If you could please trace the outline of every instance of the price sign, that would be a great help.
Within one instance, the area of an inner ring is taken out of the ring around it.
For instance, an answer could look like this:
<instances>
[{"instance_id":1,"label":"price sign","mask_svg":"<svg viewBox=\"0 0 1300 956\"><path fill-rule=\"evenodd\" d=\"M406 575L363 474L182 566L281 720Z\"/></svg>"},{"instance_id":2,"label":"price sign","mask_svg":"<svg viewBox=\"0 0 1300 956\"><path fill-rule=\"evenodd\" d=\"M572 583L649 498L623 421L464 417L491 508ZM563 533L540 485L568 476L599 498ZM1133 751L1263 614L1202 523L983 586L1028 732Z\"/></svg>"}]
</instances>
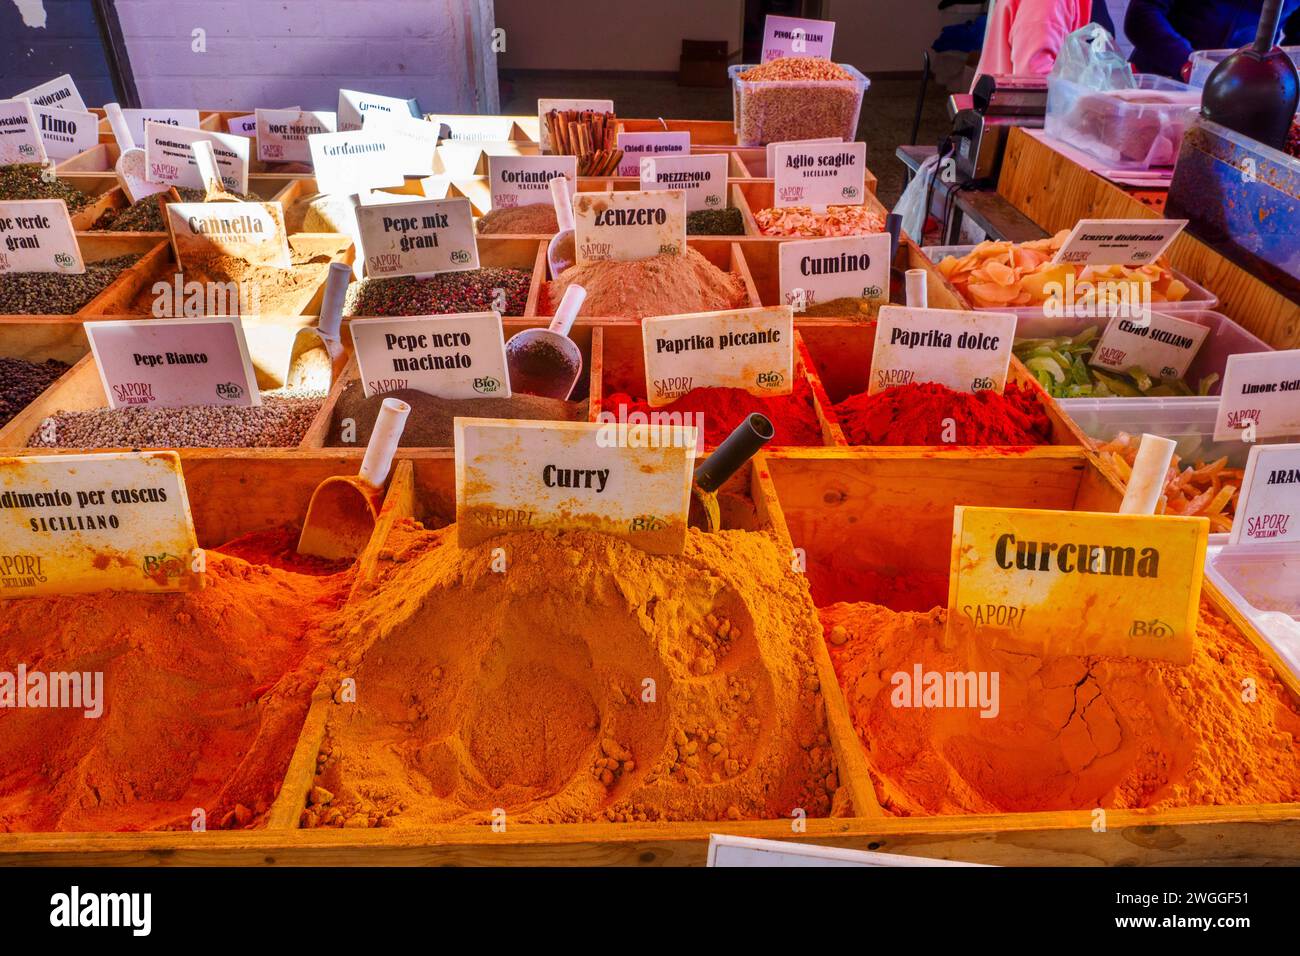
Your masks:
<instances>
[{"instance_id":1,"label":"price sign","mask_svg":"<svg viewBox=\"0 0 1300 956\"><path fill-rule=\"evenodd\" d=\"M65 201L57 199L0 202L0 274L42 272L80 274L86 271Z\"/></svg>"},{"instance_id":2,"label":"price sign","mask_svg":"<svg viewBox=\"0 0 1300 956\"><path fill-rule=\"evenodd\" d=\"M406 275L428 275L440 272L473 270L479 268L479 257L473 229L472 209L468 199L425 200L357 206L359 258L364 262L367 276L386 277Z\"/></svg>"},{"instance_id":3,"label":"price sign","mask_svg":"<svg viewBox=\"0 0 1300 956\"><path fill-rule=\"evenodd\" d=\"M1287 438L1300 437L1300 349L1284 351L1234 354L1229 357L1226 364L1214 437L1214 441L1225 441L1235 438Z\"/></svg>"},{"instance_id":4,"label":"price sign","mask_svg":"<svg viewBox=\"0 0 1300 956\"><path fill-rule=\"evenodd\" d=\"M1137 366L1156 379L1175 379L1182 378L1210 332L1210 327L1163 313L1150 313L1148 320L1118 316L1110 320L1088 363L1094 366L1122 373Z\"/></svg>"},{"instance_id":5,"label":"price sign","mask_svg":"<svg viewBox=\"0 0 1300 956\"><path fill-rule=\"evenodd\" d=\"M1300 443L1277 445L1257 445L1250 450L1229 540L1231 544L1256 543L1293 543L1300 540Z\"/></svg>"},{"instance_id":6,"label":"price sign","mask_svg":"<svg viewBox=\"0 0 1300 956\"><path fill-rule=\"evenodd\" d=\"M833 144L781 144L775 150L775 168L771 170L774 180L774 203L776 207L800 206L861 205L865 199L866 144L862 142Z\"/></svg>"},{"instance_id":7,"label":"price sign","mask_svg":"<svg viewBox=\"0 0 1300 956\"><path fill-rule=\"evenodd\" d=\"M197 257L218 253L235 257L256 265L288 270L292 264L282 206L278 203L209 203L171 203L166 206L167 223L177 261L183 265Z\"/></svg>"},{"instance_id":8,"label":"price sign","mask_svg":"<svg viewBox=\"0 0 1300 956\"><path fill-rule=\"evenodd\" d=\"M887 233L780 242L778 255L780 292L783 302L799 313L812 306L843 298L854 298L888 301L891 240Z\"/></svg>"},{"instance_id":9,"label":"price sign","mask_svg":"<svg viewBox=\"0 0 1300 956\"><path fill-rule=\"evenodd\" d=\"M728 157L724 154L703 154L699 155L670 156L642 159L639 171L641 189L646 191L661 190L674 190L684 193L688 212L709 209L724 209L728 205L726 196Z\"/></svg>"},{"instance_id":10,"label":"price sign","mask_svg":"<svg viewBox=\"0 0 1300 956\"><path fill-rule=\"evenodd\" d=\"M145 121L145 134L146 174L149 182L195 189L205 189L206 185L194 157L193 144L200 141L211 142L225 188L233 193L244 194L248 193L249 140L240 136L174 126L169 124Z\"/></svg>"},{"instance_id":11,"label":"price sign","mask_svg":"<svg viewBox=\"0 0 1300 956\"><path fill-rule=\"evenodd\" d=\"M762 63L789 56L830 59L836 22L830 21L772 15L766 15L765 20L761 59Z\"/></svg>"}]
</instances>

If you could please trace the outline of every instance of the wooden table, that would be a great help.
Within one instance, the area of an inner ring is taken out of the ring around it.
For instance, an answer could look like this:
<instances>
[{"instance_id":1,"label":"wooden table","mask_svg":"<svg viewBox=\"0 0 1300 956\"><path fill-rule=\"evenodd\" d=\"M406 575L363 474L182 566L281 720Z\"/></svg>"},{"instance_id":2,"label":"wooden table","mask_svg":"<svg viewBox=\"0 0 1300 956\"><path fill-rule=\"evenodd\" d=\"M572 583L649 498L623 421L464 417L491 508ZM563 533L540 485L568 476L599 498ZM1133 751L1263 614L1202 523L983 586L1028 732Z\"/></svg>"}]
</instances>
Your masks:
<instances>
[{"instance_id":1,"label":"wooden table","mask_svg":"<svg viewBox=\"0 0 1300 956\"><path fill-rule=\"evenodd\" d=\"M959 244L962 224L967 217L993 239L1007 239L1018 242L1041 238L1046 234L1041 227L1001 196L992 188L964 188L962 184L945 182L942 176L937 176L934 183L930 212L944 222L944 244L951 245ZM938 151L935 147L902 145L896 151L896 155L909 170L909 181L923 162Z\"/></svg>"}]
</instances>

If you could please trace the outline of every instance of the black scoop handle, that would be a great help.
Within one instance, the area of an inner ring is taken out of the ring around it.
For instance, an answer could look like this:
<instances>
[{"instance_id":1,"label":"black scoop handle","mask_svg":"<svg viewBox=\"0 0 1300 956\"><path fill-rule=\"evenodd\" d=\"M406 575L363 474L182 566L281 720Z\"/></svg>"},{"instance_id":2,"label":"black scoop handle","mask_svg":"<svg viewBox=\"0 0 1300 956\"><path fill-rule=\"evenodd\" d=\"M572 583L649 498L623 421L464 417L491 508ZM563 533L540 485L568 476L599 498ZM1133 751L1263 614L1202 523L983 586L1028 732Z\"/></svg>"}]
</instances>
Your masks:
<instances>
[{"instance_id":1,"label":"black scoop handle","mask_svg":"<svg viewBox=\"0 0 1300 956\"><path fill-rule=\"evenodd\" d=\"M767 417L758 413L751 413L733 431L694 472L694 483L705 492L715 492L768 442L774 437L774 427Z\"/></svg>"}]
</instances>

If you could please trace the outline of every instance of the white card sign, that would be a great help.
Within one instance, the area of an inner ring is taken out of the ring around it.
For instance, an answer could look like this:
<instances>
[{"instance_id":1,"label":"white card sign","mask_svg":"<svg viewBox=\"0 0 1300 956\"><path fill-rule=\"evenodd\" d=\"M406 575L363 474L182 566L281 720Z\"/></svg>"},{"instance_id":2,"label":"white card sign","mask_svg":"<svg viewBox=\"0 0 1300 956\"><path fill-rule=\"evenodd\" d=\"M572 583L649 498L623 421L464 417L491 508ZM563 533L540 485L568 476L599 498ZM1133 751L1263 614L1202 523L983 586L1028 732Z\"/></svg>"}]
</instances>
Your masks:
<instances>
[{"instance_id":1,"label":"white card sign","mask_svg":"<svg viewBox=\"0 0 1300 956\"><path fill-rule=\"evenodd\" d=\"M0 274L28 272L79 274L86 271L65 201L58 199L0 201Z\"/></svg>"},{"instance_id":2,"label":"white card sign","mask_svg":"<svg viewBox=\"0 0 1300 956\"><path fill-rule=\"evenodd\" d=\"M808 144L791 143L778 145L775 151L775 167L769 171L774 180L774 203L775 207L800 206L861 205L865 198L866 143L861 142L848 143Z\"/></svg>"},{"instance_id":3,"label":"white card sign","mask_svg":"<svg viewBox=\"0 0 1300 956\"><path fill-rule=\"evenodd\" d=\"M177 127L196 128L200 126L201 118L197 109L123 109L122 113L132 134L133 140L138 144L143 143L145 134L145 121L151 121ZM253 135L251 130L247 135Z\"/></svg>"},{"instance_id":4,"label":"white card sign","mask_svg":"<svg viewBox=\"0 0 1300 956\"><path fill-rule=\"evenodd\" d=\"M447 399L467 399L487 397L510 398L511 394L501 316L495 311L448 315L383 318L354 318L349 323L365 397L411 388Z\"/></svg>"},{"instance_id":5,"label":"white card sign","mask_svg":"<svg viewBox=\"0 0 1300 956\"><path fill-rule=\"evenodd\" d=\"M1235 354L1229 357L1226 364L1214 436L1216 442L1242 437L1242 429L1254 428L1253 439L1300 436L1300 349L1283 351Z\"/></svg>"},{"instance_id":6,"label":"white card sign","mask_svg":"<svg viewBox=\"0 0 1300 956\"><path fill-rule=\"evenodd\" d=\"M888 301L889 291L891 239L887 232L867 235L786 241L780 244L778 253L780 294L784 303L793 307L797 313L812 306L843 298Z\"/></svg>"},{"instance_id":7,"label":"white card sign","mask_svg":"<svg viewBox=\"0 0 1300 956\"><path fill-rule=\"evenodd\" d=\"M673 441L658 440L665 428L654 432L649 424L636 425L457 418L455 422L455 451L458 543L464 549L511 532L581 530L608 533L651 553L680 554L684 547L696 435L694 426L669 429Z\"/></svg>"},{"instance_id":8,"label":"white card sign","mask_svg":"<svg viewBox=\"0 0 1300 956\"><path fill-rule=\"evenodd\" d=\"M686 204L683 192L671 191L619 191L600 193L579 192L574 198L576 257L579 263L602 260L638 260L662 254L684 255L686 247Z\"/></svg>"},{"instance_id":9,"label":"white card sign","mask_svg":"<svg viewBox=\"0 0 1300 956\"><path fill-rule=\"evenodd\" d=\"M642 158L655 158L690 155L690 132L660 131L652 132L619 132L616 137L616 147L624 151L617 170L617 175L626 177L639 176Z\"/></svg>"},{"instance_id":10,"label":"white card sign","mask_svg":"<svg viewBox=\"0 0 1300 956\"><path fill-rule=\"evenodd\" d=\"M1096 266L1113 265L1138 266L1153 262L1164 252L1186 225L1189 220L1148 219L1118 220L1085 219L1078 221L1052 262L1083 266L1092 265Z\"/></svg>"},{"instance_id":11,"label":"white card sign","mask_svg":"<svg viewBox=\"0 0 1300 956\"><path fill-rule=\"evenodd\" d=\"M687 212L709 209L722 209L726 207L728 157L724 153L643 158L639 170L641 190L679 190L685 195Z\"/></svg>"},{"instance_id":12,"label":"white card sign","mask_svg":"<svg viewBox=\"0 0 1300 956\"><path fill-rule=\"evenodd\" d=\"M384 277L431 274L452 271L465 271L479 268L479 257L474 233L471 204L467 199L455 198L357 206L356 211L358 226L358 258L364 262L367 277Z\"/></svg>"},{"instance_id":13,"label":"white card sign","mask_svg":"<svg viewBox=\"0 0 1300 956\"><path fill-rule=\"evenodd\" d=\"M335 132L336 116L333 112L274 109L256 109L255 114L256 137L259 161L268 162L285 162L308 163L312 160L307 136Z\"/></svg>"},{"instance_id":14,"label":"white card sign","mask_svg":"<svg viewBox=\"0 0 1300 956\"><path fill-rule=\"evenodd\" d=\"M190 129L146 120L144 146L146 157L146 174L149 182L203 190L206 184L195 161L192 144L201 141L211 142L225 187L229 192L247 194L250 141L244 137L199 129Z\"/></svg>"},{"instance_id":15,"label":"white card sign","mask_svg":"<svg viewBox=\"0 0 1300 956\"><path fill-rule=\"evenodd\" d=\"M232 406L261 405L261 399L241 322L237 316L169 319L117 320L87 323L85 329L111 408L137 407Z\"/></svg>"},{"instance_id":16,"label":"white card sign","mask_svg":"<svg viewBox=\"0 0 1300 956\"><path fill-rule=\"evenodd\" d=\"M404 168L407 151L404 144L393 141L381 128L321 134L309 136L310 153L318 190L323 193L353 194L369 190L403 185L405 181Z\"/></svg>"},{"instance_id":17,"label":"white card sign","mask_svg":"<svg viewBox=\"0 0 1300 956\"><path fill-rule=\"evenodd\" d=\"M15 95L14 98L25 98L31 101L34 105L66 109L83 112L87 109L85 102L79 93L71 75L65 74L50 81Z\"/></svg>"},{"instance_id":18,"label":"white card sign","mask_svg":"<svg viewBox=\"0 0 1300 956\"><path fill-rule=\"evenodd\" d=\"M644 360L648 401L651 406L667 405L697 387L739 388L761 397L791 394L794 382L793 313L789 305L644 318L642 323Z\"/></svg>"},{"instance_id":19,"label":"white card sign","mask_svg":"<svg viewBox=\"0 0 1300 956\"><path fill-rule=\"evenodd\" d=\"M232 118L227 121L227 125L231 134L254 138L256 135L256 114L252 113Z\"/></svg>"},{"instance_id":20,"label":"white card sign","mask_svg":"<svg viewBox=\"0 0 1300 956\"><path fill-rule=\"evenodd\" d=\"M44 164L47 159L43 139L38 128L32 104L27 99L0 100L0 166L20 164Z\"/></svg>"},{"instance_id":21,"label":"white card sign","mask_svg":"<svg viewBox=\"0 0 1300 956\"><path fill-rule=\"evenodd\" d=\"M421 115L416 100L399 98L350 90L340 89L337 113L337 128L339 132L355 131L363 128L365 117L374 111L397 116L412 116L417 118Z\"/></svg>"},{"instance_id":22,"label":"white card sign","mask_svg":"<svg viewBox=\"0 0 1300 956\"><path fill-rule=\"evenodd\" d=\"M47 156L52 159L67 159L91 148L98 143L98 134L99 117L89 112L33 105L33 111Z\"/></svg>"},{"instance_id":23,"label":"white card sign","mask_svg":"<svg viewBox=\"0 0 1300 956\"><path fill-rule=\"evenodd\" d=\"M196 256L218 253L235 257L256 265L282 269L291 268L291 256L281 203L215 202L211 203L171 203L166 206L169 227L177 260L182 266Z\"/></svg>"},{"instance_id":24,"label":"white card sign","mask_svg":"<svg viewBox=\"0 0 1300 956\"><path fill-rule=\"evenodd\" d=\"M0 599L110 590L162 592L200 588L203 576L195 570L198 548L178 453L171 451L133 453L108 453L4 458L0 474L0 539L6 543L0 558Z\"/></svg>"},{"instance_id":25,"label":"white card sign","mask_svg":"<svg viewBox=\"0 0 1300 956\"><path fill-rule=\"evenodd\" d=\"M1292 543L1300 541L1300 443L1275 445L1256 445L1250 451L1229 538L1230 544L1271 543Z\"/></svg>"},{"instance_id":26,"label":"white card sign","mask_svg":"<svg viewBox=\"0 0 1300 956\"><path fill-rule=\"evenodd\" d=\"M445 129L445 134L442 138L460 142L499 142L510 141L513 137L515 123L511 118L503 116L487 116L444 114L429 114L424 118L438 131Z\"/></svg>"},{"instance_id":27,"label":"white card sign","mask_svg":"<svg viewBox=\"0 0 1300 956\"><path fill-rule=\"evenodd\" d=\"M575 184L577 175L577 159L573 156L488 156L488 165L491 209L501 209L536 204L548 204L552 202L549 186L550 179L562 177Z\"/></svg>"},{"instance_id":28,"label":"white card sign","mask_svg":"<svg viewBox=\"0 0 1300 956\"><path fill-rule=\"evenodd\" d=\"M614 113L614 104L612 99L538 98L539 144L543 153L548 153L552 148L545 116L553 109L560 111L591 111L601 113Z\"/></svg>"},{"instance_id":29,"label":"white card sign","mask_svg":"<svg viewBox=\"0 0 1300 956\"><path fill-rule=\"evenodd\" d=\"M1167 314L1152 312L1147 323L1138 318L1116 316L1110 320L1089 361L1092 366L1119 372L1138 367L1156 378L1173 379L1182 378L1210 332L1209 327Z\"/></svg>"},{"instance_id":30,"label":"white card sign","mask_svg":"<svg viewBox=\"0 0 1300 956\"><path fill-rule=\"evenodd\" d=\"M892 387L914 383L934 382L960 392L991 390L1001 393L1005 387L1016 325L1015 314L937 309L925 309L886 305L880 308L874 344L868 394L873 395Z\"/></svg>"},{"instance_id":31,"label":"white card sign","mask_svg":"<svg viewBox=\"0 0 1300 956\"><path fill-rule=\"evenodd\" d=\"M375 132L396 142L404 148L402 168L405 175L424 177L433 175L435 170L435 152L437 147L438 127L434 124L418 118L377 111L365 113L363 128L366 132Z\"/></svg>"},{"instance_id":32,"label":"white card sign","mask_svg":"<svg viewBox=\"0 0 1300 956\"><path fill-rule=\"evenodd\" d=\"M824 136L819 139L790 139L775 143L768 143L764 149L767 162L767 176L772 176L772 170L776 169L776 147L781 146L798 146L809 144L816 146L822 146L828 143L844 143L844 136Z\"/></svg>"},{"instance_id":33,"label":"white card sign","mask_svg":"<svg viewBox=\"0 0 1300 956\"><path fill-rule=\"evenodd\" d=\"M762 64L783 57L809 57L830 59L835 29L835 21L818 20L772 15L767 15L765 19L761 58Z\"/></svg>"}]
</instances>

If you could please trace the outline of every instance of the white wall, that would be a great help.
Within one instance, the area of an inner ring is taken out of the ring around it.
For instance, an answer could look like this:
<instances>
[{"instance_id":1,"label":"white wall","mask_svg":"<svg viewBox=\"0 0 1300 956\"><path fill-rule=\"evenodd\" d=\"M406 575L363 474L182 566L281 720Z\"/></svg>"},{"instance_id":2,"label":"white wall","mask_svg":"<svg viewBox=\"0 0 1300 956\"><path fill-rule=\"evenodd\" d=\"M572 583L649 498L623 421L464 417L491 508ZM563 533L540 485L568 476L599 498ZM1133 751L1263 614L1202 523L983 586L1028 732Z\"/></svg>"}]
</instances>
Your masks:
<instances>
[{"instance_id":1,"label":"white wall","mask_svg":"<svg viewBox=\"0 0 1300 956\"><path fill-rule=\"evenodd\" d=\"M239 108L295 106L335 110L338 87L418 99L423 110L445 112L498 112L495 57L487 39L492 26L492 0L215 0L200 2L164 0L115 0L142 105ZM206 52L194 52L193 29L205 30Z\"/></svg>"},{"instance_id":2,"label":"white wall","mask_svg":"<svg viewBox=\"0 0 1300 956\"><path fill-rule=\"evenodd\" d=\"M495 23L506 31L506 51L498 56L501 68L640 71L678 71L682 39L727 40L729 51L740 50L743 0L607 0L603 4L585 0L495 0Z\"/></svg>"}]
</instances>

